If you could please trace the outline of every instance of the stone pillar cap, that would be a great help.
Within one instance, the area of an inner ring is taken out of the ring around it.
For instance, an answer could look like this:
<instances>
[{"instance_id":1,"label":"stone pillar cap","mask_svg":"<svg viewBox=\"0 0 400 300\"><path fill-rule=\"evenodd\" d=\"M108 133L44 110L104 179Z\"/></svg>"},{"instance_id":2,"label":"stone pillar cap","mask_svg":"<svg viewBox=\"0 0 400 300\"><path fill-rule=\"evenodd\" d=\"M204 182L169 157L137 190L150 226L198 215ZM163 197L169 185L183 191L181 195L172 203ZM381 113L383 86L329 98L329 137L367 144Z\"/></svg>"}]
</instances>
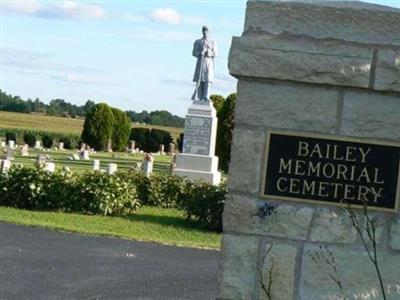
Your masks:
<instances>
[{"instance_id":1,"label":"stone pillar cap","mask_svg":"<svg viewBox=\"0 0 400 300\"><path fill-rule=\"evenodd\" d=\"M384 11L400 11L399 9L392 7L376 4L368 3L360 1L344 0L331 1L317 0L249 0L249 2L260 2L283 3L297 3L310 4L320 6L340 8L353 9L364 10L364 9Z\"/></svg>"},{"instance_id":2,"label":"stone pillar cap","mask_svg":"<svg viewBox=\"0 0 400 300\"><path fill-rule=\"evenodd\" d=\"M244 29L244 34L259 33L278 35L296 35L309 37L319 39L332 39L358 43L375 45L376 44L400 47L400 9L357 1L328 1L306 0L276 0L270 1L252 0L247 3L246 18Z\"/></svg>"}]
</instances>

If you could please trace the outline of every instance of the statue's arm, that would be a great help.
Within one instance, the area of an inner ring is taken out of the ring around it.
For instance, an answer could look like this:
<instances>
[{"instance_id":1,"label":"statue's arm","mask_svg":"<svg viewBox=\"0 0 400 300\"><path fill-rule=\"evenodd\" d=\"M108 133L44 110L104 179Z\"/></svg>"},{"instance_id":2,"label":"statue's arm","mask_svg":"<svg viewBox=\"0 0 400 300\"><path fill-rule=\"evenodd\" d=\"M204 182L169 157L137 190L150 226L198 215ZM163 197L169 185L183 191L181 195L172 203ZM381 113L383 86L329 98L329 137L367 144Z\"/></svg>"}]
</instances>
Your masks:
<instances>
[{"instance_id":1,"label":"statue's arm","mask_svg":"<svg viewBox=\"0 0 400 300\"><path fill-rule=\"evenodd\" d=\"M215 42L212 44L212 48L208 49L207 54L208 57L216 57L218 52L216 43Z\"/></svg>"}]
</instances>

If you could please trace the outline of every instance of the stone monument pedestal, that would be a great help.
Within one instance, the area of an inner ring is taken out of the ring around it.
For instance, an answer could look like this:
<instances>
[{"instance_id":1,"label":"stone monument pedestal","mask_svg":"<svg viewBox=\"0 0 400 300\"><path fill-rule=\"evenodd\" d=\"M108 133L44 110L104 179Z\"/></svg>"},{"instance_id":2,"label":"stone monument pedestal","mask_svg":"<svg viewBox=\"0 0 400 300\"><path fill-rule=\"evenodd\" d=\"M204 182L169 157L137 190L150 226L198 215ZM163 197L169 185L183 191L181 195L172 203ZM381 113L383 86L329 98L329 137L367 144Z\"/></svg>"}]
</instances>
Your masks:
<instances>
[{"instance_id":1,"label":"stone monument pedestal","mask_svg":"<svg viewBox=\"0 0 400 300\"><path fill-rule=\"evenodd\" d=\"M218 170L218 157L215 156L215 148L217 124L218 121L215 109L210 102L193 101L188 110L185 120L185 127L183 147L183 152L176 157L176 167L172 173L176 175L186 177L191 180L202 180L216 185L220 183L221 178L221 174Z\"/></svg>"}]
</instances>

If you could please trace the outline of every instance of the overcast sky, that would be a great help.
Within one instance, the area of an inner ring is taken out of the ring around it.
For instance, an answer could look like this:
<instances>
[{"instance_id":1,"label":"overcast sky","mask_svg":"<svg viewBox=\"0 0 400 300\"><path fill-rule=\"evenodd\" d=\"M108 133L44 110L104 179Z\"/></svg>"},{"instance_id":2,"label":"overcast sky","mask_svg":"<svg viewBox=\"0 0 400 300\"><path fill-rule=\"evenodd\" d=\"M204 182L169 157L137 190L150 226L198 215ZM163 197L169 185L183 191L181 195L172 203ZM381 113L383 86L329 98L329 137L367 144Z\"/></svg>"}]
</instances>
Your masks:
<instances>
[{"instance_id":1,"label":"overcast sky","mask_svg":"<svg viewBox=\"0 0 400 300\"><path fill-rule=\"evenodd\" d=\"M1 0L1 71L0 86L3 91L26 98L39 98L46 102L55 98L61 98L76 104L83 104L88 98L97 102L104 102L122 109L135 111L165 109L175 114L183 116L187 109L194 86L192 79L195 61L191 54L193 41L201 36L201 25L208 24L212 29L212 36L216 41L220 52L215 62L216 76L213 92L225 95L235 91L235 81L227 72L227 57L232 36L240 36L243 25L246 0L228 1L221 0L209 1L155 1L149 0L77 1ZM400 0L372 0L368 2L392 6L400 8Z\"/></svg>"}]
</instances>

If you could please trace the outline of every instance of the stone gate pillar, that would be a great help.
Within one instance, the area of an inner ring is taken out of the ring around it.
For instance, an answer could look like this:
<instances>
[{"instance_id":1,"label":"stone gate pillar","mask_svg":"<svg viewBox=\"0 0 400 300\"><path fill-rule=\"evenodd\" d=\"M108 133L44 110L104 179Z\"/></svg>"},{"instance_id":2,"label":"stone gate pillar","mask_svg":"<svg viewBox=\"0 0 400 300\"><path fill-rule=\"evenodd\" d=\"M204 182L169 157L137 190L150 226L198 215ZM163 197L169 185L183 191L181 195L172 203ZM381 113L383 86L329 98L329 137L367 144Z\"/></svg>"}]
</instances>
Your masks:
<instances>
[{"instance_id":1,"label":"stone gate pillar","mask_svg":"<svg viewBox=\"0 0 400 300\"><path fill-rule=\"evenodd\" d=\"M358 2L248 1L243 36L233 38L229 60L229 72L238 79L238 93L229 180L229 190L224 213L223 255L218 299L270 299L274 300L303 299L382 299L377 274L367 255L361 238L353 224L347 208L349 204L359 221L366 242L366 218L362 208L364 203L368 203L368 215L377 223L376 238L379 263L388 299L400 299L400 219L398 211L398 201L400 121L400 10ZM343 289L332 278L338 279Z\"/></svg>"}]
</instances>

